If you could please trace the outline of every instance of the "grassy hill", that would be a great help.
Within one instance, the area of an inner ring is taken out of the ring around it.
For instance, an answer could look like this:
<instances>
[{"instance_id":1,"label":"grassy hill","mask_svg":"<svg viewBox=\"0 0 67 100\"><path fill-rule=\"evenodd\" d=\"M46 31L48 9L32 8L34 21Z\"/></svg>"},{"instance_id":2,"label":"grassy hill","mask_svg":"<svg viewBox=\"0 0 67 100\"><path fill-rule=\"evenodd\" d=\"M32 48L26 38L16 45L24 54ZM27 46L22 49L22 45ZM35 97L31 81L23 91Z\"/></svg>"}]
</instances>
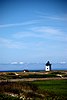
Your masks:
<instances>
[{"instance_id":1,"label":"grassy hill","mask_svg":"<svg viewBox=\"0 0 67 100\"><path fill-rule=\"evenodd\" d=\"M0 100L5 100L6 97L6 100L23 100L24 97L24 100L67 100L67 80L46 80L44 81L40 81L26 82L1 82L0 85Z\"/></svg>"}]
</instances>

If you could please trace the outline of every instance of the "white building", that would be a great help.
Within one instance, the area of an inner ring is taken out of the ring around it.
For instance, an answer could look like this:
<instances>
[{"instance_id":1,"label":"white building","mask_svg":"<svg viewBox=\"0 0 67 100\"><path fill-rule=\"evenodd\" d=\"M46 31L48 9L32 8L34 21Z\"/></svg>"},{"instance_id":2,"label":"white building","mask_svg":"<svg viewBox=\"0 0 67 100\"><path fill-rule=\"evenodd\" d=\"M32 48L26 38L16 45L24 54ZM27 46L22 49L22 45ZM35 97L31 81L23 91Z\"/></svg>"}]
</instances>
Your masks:
<instances>
[{"instance_id":1,"label":"white building","mask_svg":"<svg viewBox=\"0 0 67 100\"><path fill-rule=\"evenodd\" d=\"M51 65L49 61L46 63L45 71L51 71Z\"/></svg>"}]
</instances>

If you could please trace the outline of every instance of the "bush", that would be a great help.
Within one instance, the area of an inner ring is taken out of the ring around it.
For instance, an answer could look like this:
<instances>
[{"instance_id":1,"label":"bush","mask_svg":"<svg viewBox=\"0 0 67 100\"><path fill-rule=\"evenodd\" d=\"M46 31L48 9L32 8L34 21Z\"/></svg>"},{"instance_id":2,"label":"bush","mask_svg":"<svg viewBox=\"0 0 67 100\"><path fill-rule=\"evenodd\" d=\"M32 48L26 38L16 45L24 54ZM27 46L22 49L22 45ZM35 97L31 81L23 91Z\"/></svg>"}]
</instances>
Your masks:
<instances>
[{"instance_id":1,"label":"bush","mask_svg":"<svg viewBox=\"0 0 67 100\"><path fill-rule=\"evenodd\" d=\"M8 73L6 74L8 75L15 75L15 73L10 72Z\"/></svg>"},{"instance_id":2,"label":"bush","mask_svg":"<svg viewBox=\"0 0 67 100\"><path fill-rule=\"evenodd\" d=\"M5 94L0 94L0 100L21 100L17 97L15 97L9 96Z\"/></svg>"},{"instance_id":3,"label":"bush","mask_svg":"<svg viewBox=\"0 0 67 100\"><path fill-rule=\"evenodd\" d=\"M52 74L65 74L63 72L59 71L55 71L55 72L50 73Z\"/></svg>"}]
</instances>

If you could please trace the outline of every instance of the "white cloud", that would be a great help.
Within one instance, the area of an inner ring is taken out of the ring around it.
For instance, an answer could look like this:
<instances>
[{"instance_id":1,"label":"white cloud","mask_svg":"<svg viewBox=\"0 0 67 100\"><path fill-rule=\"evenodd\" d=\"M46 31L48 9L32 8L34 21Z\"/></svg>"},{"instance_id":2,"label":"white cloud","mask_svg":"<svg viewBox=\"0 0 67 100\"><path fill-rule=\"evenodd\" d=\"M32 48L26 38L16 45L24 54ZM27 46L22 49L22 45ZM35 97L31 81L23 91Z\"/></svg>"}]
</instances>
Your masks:
<instances>
[{"instance_id":1,"label":"white cloud","mask_svg":"<svg viewBox=\"0 0 67 100\"><path fill-rule=\"evenodd\" d=\"M61 41L67 41L67 37L66 33L59 29L51 27L47 27L41 26L43 27L38 27L30 28L29 31L25 32L20 32L13 34L13 38L22 39L23 38L27 39L28 37L31 38L40 38L53 39Z\"/></svg>"},{"instance_id":2,"label":"white cloud","mask_svg":"<svg viewBox=\"0 0 67 100\"><path fill-rule=\"evenodd\" d=\"M0 28L8 27L21 26L29 25L33 24L38 23L39 20L33 20L25 22L21 23L17 23L11 24L6 24L0 25Z\"/></svg>"},{"instance_id":3,"label":"white cloud","mask_svg":"<svg viewBox=\"0 0 67 100\"><path fill-rule=\"evenodd\" d=\"M37 28L32 28L32 31L37 34L34 36L39 37L49 39L63 42L67 42L67 36L66 32L63 31L63 30L51 27L35 27Z\"/></svg>"},{"instance_id":4,"label":"white cloud","mask_svg":"<svg viewBox=\"0 0 67 100\"><path fill-rule=\"evenodd\" d=\"M0 46L2 46L8 48L15 48L19 49L25 46L22 45L24 44L19 43L21 42L16 42L12 40L4 38L0 38Z\"/></svg>"},{"instance_id":5,"label":"white cloud","mask_svg":"<svg viewBox=\"0 0 67 100\"><path fill-rule=\"evenodd\" d=\"M41 49L41 46L42 48L45 44L46 46L47 41L44 40L46 39L50 41L51 39L51 41L54 40L55 41L56 39L57 43L59 41L67 42L67 35L60 30L58 29L56 29L52 27L47 27L41 26L43 27L35 27L28 30L30 31L26 32L20 32L12 34L12 37L8 38L10 39L4 38L0 38L0 46L3 47L10 48L23 49L21 48L26 49L31 48L31 46L35 47L36 48ZM39 42L38 38L41 38ZM25 41L22 40L26 39L25 40Z\"/></svg>"},{"instance_id":6,"label":"white cloud","mask_svg":"<svg viewBox=\"0 0 67 100\"><path fill-rule=\"evenodd\" d=\"M66 14L62 16L52 15L52 16L47 13L45 14L46 13L39 11L34 12L39 16L39 18L43 19L41 20L47 19L59 21L67 21L67 14Z\"/></svg>"},{"instance_id":7,"label":"white cloud","mask_svg":"<svg viewBox=\"0 0 67 100\"><path fill-rule=\"evenodd\" d=\"M65 61L63 61L59 63L63 64L67 64L66 63Z\"/></svg>"},{"instance_id":8,"label":"white cloud","mask_svg":"<svg viewBox=\"0 0 67 100\"><path fill-rule=\"evenodd\" d=\"M39 42L36 43L32 41L30 42L18 41L18 42L14 40L4 38L0 38L0 47L3 47L13 49L27 49L31 48L31 46L35 47L39 46Z\"/></svg>"},{"instance_id":9,"label":"white cloud","mask_svg":"<svg viewBox=\"0 0 67 100\"><path fill-rule=\"evenodd\" d=\"M61 32L61 30L53 28L54 27L35 27L37 28L32 28L32 31L39 33L42 33L38 35L48 35L51 36L49 35L54 36L59 36L63 34L63 32Z\"/></svg>"},{"instance_id":10,"label":"white cloud","mask_svg":"<svg viewBox=\"0 0 67 100\"><path fill-rule=\"evenodd\" d=\"M41 15L39 17L44 19L42 20L47 19L58 21L67 21L67 18L65 17L52 16L45 16Z\"/></svg>"},{"instance_id":11,"label":"white cloud","mask_svg":"<svg viewBox=\"0 0 67 100\"><path fill-rule=\"evenodd\" d=\"M20 39L26 37L34 37L34 34L31 32L19 32L14 34L13 33L13 38L17 38Z\"/></svg>"}]
</instances>

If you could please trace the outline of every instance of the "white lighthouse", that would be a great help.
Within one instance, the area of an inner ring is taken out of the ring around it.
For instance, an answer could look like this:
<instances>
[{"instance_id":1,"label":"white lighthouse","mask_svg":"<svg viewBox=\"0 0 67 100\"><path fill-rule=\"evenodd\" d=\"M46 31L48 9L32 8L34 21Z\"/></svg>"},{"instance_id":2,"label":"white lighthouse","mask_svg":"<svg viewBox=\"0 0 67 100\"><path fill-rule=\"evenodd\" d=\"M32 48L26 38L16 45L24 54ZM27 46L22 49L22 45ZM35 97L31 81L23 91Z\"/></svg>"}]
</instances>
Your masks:
<instances>
[{"instance_id":1,"label":"white lighthouse","mask_svg":"<svg viewBox=\"0 0 67 100\"><path fill-rule=\"evenodd\" d=\"M51 71L51 65L49 61L46 63L45 71Z\"/></svg>"}]
</instances>

